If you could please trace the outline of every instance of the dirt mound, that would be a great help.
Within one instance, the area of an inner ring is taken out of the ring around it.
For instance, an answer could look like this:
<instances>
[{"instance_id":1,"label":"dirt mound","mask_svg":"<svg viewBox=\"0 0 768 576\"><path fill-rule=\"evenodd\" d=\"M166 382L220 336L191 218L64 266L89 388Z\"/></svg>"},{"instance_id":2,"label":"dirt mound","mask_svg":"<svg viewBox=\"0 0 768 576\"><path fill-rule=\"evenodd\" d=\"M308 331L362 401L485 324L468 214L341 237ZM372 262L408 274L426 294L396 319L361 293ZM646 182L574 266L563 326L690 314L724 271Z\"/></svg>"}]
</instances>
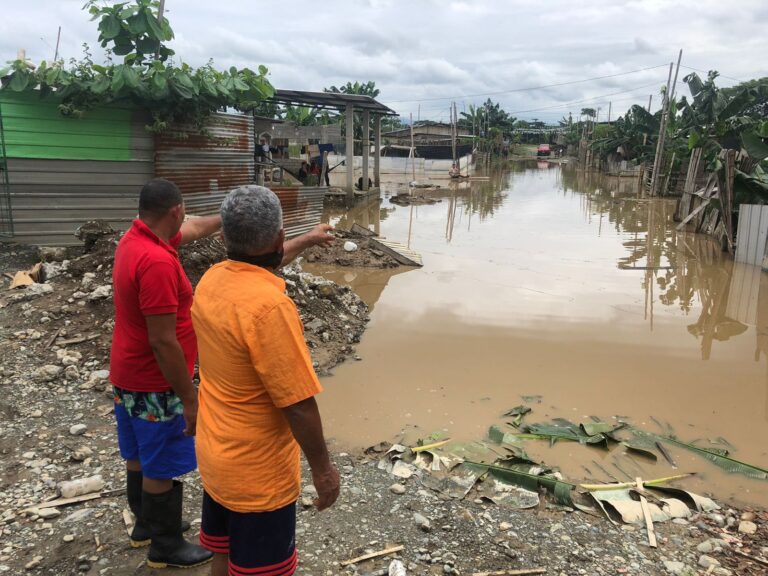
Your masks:
<instances>
[{"instance_id":1,"label":"dirt mound","mask_svg":"<svg viewBox=\"0 0 768 576\"><path fill-rule=\"evenodd\" d=\"M400 206L423 205L430 205L443 201L440 199L431 198L423 195L413 195L407 192L391 196L389 202Z\"/></svg>"},{"instance_id":2,"label":"dirt mound","mask_svg":"<svg viewBox=\"0 0 768 576\"><path fill-rule=\"evenodd\" d=\"M97 348L87 352L107 364L112 326L111 276L115 250L119 241L119 234L96 220L81 227L83 238L88 238L88 247L40 251L42 258L49 261L44 266L49 282L0 294L0 313L9 318L2 323L9 333L30 329L29 317L36 314L47 318L46 325L31 328L43 337L53 338L47 330L57 325L62 340L72 336L91 338L86 342ZM353 343L358 342L368 319L368 308L353 292L325 279L302 272L295 264L281 272L286 280L288 295L295 301L306 328L305 337L317 371L324 374L354 353ZM192 284L196 285L210 266L227 258L223 242L216 238L205 238L180 247L178 256ZM29 247L16 247L20 267L10 259L1 261L9 272L25 267L38 258L36 249ZM25 307L23 315L12 313L17 303Z\"/></svg>"},{"instance_id":3,"label":"dirt mound","mask_svg":"<svg viewBox=\"0 0 768 576\"><path fill-rule=\"evenodd\" d=\"M210 266L226 259L226 250L222 241L215 237L209 237L181 246L178 250L180 261L192 284L196 285Z\"/></svg>"},{"instance_id":4,"label":"dirt mound","mask_svg":"<svg viewBox=\"0 0 768 576\"><path fill-rule=\"evenodd\" d=\"M369 236L356 231L337 230L333 231L337 239L331 247L316 246L306 250L303 254L304 259L310 263L333 264L348 267L395 268L402 265L388 255L371 245L373 234ZM348 242L354 243L354 250L344 249Z\"/></svg>"}]
</instances>

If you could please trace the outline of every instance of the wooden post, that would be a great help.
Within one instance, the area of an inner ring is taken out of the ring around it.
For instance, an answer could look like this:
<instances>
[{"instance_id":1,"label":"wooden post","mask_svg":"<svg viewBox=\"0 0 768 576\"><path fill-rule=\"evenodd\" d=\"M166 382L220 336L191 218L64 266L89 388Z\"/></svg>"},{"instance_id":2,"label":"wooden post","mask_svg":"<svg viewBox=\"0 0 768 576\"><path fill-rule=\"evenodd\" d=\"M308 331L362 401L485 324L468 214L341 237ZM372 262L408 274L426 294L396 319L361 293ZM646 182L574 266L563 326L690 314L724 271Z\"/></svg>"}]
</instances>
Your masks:
<instances>
[{"instance_id":1,"label":"wooden post","mask_svg":"<svg viewBox=\"0 0 768 576\"><path fill-rule=\"evenodd\" d=\"M457 136L456 113L456 105L454 101L451 106L450 114L451 118L451 133L452 155L452 159L455 163L457 159L457 145L456 140Z\"/></svg>"},{"instance_id":2,"label":"wooden post","mask_svg":"<svg viewBox=\"0 0 768 576\"><path fill-rule=\"evenodd\" d=\"M165 0L160 0L160 2L157 21L160 28L162 28L162 23L164 14L165 4ZM159 56L159 48L158 50L155 54L155 58L156 60Z\"/></svg>"},{"instance_id":3,"label":"wooden post","mask_svg":"<svg viewBox=\"0 0 768 576\"><path fill-rule=\"evenodd\" d=\"M672 85L670 100L674 98L676 91L676 84L680 67L683 50L680 49L676 68L674 78Z\"/></svg>"},{"instance_id":4,"label":"wooden post","mask_svg":"<svg viewBox=\"0 0 768 576\"><path fill-rule=\"evenodd\" d=\"M54 60L53 61L54 63L58 61L60 43L61 35L61 26L58 27L57 40L55 50Z\"/></svg>"},{"instance_id":5,"label":"wooden post","mask_svg":"<svg viewBox=\"0 0 768 576\"><path fill-rule=\"evenodd\" d=\"M653 177L651 191L651 195L655 196L659 194L660 171L663 160L665 142L666 138L666 130L670 113L671 101L674 96L675 88L680 66L682 55L682 48L679 55L675 72L674 82L671 81L673 64L670 62L670 67L667 86L662 111L659 139L657 143L656 155L654 165Z\"/></svg>"},{"instance_id":6,"label":"wooden post","mask_svg":"<svg viewBox=\"0 0 768 576\"><path fill-rule=\"evenodd\" d=\"M660 123L659 135L656 148L653 167L650 195L655 197L658 192L659 175L663 153L664 139L666 127L666 115L670 93L673 64L674 63L670 62L669 69L668 80L663 100Z\"/></svg>"},{"instance_id":7,"label":"wooden post","mask_svg":"<svg viewBox=\"0 0 768 576\"><path fill-rule=\"evenodd\" d=\"M369 176L369 164L370 142L370 113L367 109L363 111L362 118L363 127L362 134L362 183L361 190L367 192L369 188L368 184Z\"/></svg>"},{"instance_id":8,"label":"wooden post","mask_svg":"<svg viewBox=\"0 0 768 576\"><path fill-rule=\"evenodd\" d=\"M381 115L376 114L374 118L374 148L375 146L374 155L374 186L379 189L381 180L380 175L381 142Z\"/></svg>"},{"instance_id":9,"label":"wooden post","mask_svg":"<svg viewBox=\"0 0 768 576\"><path fill-rule=\"evenodd\" d=\"M354 109L352 104L347 104L345 112L345 128L346 150L346 194L349 201L354 200Z\"/></svg>"},{"instance_id":10,"label":"wooden post","mask_svg":"<svg viewBox=\"0 0 768 576\"><path fill-rule=\"evenodd\" d=\"M318 186L325 186L325 180L328 169L328 152L324 151L322 155L322 164L320 177L318 182Z\"/></svg>"},{"instance_id":11,"label":"wooden post","mask_svg":"<svg viewBox=\"0 0 768 576\"><path fill-rule=\"evenodd\" d=\"M414 130L413 125L412 112L410 115L410 130L411 148L410 153L412 169L412 179L415 183L416 179L415 160Z\"/></svg>"}]
</instances>

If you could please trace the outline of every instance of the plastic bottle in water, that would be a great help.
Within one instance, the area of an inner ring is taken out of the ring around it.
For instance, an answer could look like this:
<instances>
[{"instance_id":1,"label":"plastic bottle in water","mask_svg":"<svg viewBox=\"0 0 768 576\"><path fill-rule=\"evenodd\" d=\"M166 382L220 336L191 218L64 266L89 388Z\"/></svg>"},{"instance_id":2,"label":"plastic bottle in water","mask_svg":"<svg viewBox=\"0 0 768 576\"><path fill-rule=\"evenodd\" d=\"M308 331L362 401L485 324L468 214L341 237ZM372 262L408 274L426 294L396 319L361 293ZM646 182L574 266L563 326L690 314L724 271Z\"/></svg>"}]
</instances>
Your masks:
<instances>
[{"instance_id":1,"label":"plastic bottle in water","mask_svg":"<svg viewBox=\"0 0 768 576\"><path fill-rule=\"evenodd\" d=\"M401 560L394 560L390 563L388 572L389 576L407 576L405 567Z\"/></svg>"}]
</instances>

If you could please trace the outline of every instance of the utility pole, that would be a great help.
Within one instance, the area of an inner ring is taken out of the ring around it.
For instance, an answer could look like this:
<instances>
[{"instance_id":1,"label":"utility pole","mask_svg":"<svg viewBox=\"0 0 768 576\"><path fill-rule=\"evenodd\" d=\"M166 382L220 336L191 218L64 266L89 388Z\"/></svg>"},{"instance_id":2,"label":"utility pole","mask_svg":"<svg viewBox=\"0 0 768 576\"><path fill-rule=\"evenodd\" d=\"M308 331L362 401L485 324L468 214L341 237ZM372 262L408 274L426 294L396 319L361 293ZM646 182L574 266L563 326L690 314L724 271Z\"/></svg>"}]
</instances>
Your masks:
<instances>
[{"instance_id":1,"label":"utility pole","mask_svg":"<svg viewBox=\"0 0 768 576\"><path fill-rule=\"evenodd\" d=\"M653 94L650 94L649 97L648 105L647 110L650 114L651 109L652 101Z\"/></svg>"},{"instance_id":2,"label":"utility pole","mask_svg":"<svg viewBox=\"0 0 768 576\"><path fill-rule=\"evenodd\" d=\"M158 15L158 25L162 30L162 25L163 21L165 6L165 0L160 0ZM159 59L159 46L158 50L155 55L155 60Z\"/></svg>"},{"instance_id":3,"label":"utility pole","mask_svg":"<svg viewBox=\"0 0 768 576\"><path fill-rule=\"evenodd\" d=\"M611 121L612 102L609 102L608 116L607 120L609 124Z\"/></svg>"},{"instance_id":4,"label":"utility pole","mask_svg":"<svg viewBox=\"0 0 768 576\"><path fill-rule=\"evenodd\" d=\"M651 196L659 195L661 191L659 190L661 165L663 159L666 131L674 88L672 81L672 75L673 63L670 64L667 86L664 96L660 126L659 137L657 145L652 176L651 192ZM676 84L678 74L682 56L682 48L679 53L675 75L674 83Z\"/></svg>"},{"instance_id":5,"label":"utility pole","mask_svg":"<svg viewBox=\"0 0 768 576\"><path fill-rule=\"evenodd\" d=\"M663 97L662 104L659 134L654 159L651 183L651 196L655 196L657 192L657 188L658 174L660 170L660 164L663 147L663 143L662 141L665 128L665 120L673 67L673 63L670 61L668 79Z\"/></svg>"},{"instance_id":6,"label":"utility pole","mask_svg":"<svg viewBox=\"0 0 768 576\"><path fill-rule=\"evenodd\" d=\"M58 29L57 40L56 42L55 53L53 61L54 63L58 61L59 50L61 34L61 26L59 26Z\"/></svg>"},{"instance_id":7,"label":"utility pole","mask_svg":"<svg viewBox=\"0 0 768 576\"><path fill-rule=\"evenodd\" d=\"M413 124L413 120L412 113L410 113L410 130L411 148L410 152L412 168L412 179L415 183L416 180L415 161L414 131Z\"/></svg>"}]
</instances>

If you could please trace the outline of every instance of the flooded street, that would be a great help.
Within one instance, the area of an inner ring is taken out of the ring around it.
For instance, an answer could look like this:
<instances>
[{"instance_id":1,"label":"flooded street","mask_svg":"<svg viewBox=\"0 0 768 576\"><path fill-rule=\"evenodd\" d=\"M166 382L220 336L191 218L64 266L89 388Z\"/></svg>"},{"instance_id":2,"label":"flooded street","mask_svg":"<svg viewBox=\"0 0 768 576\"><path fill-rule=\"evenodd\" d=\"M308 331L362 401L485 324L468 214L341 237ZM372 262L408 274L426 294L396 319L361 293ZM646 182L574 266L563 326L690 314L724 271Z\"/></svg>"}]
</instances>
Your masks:
<instances>
[{"instance_id":1,"label":"flooded street","mask_svg":"<svg viewBox=\"0 0 768 576\"><path fill-rule=\"evenodd\" d=\"M372 320L357 350L362 362L347 362L322 381L327 391L319 397L328 434L339 447L364 447L383 440L413 442L437 432L456 441L484 440L491 424L504 424L503 412L526 401L533 409L524 422L548 422L560 416L578 424L594 416L606 421L619 416L646 430L666 434L669 425L678 439L688 442L726 439L734 458L764 467L768 462L768 284L757 268L733 264L706 237L674 232L675 201L638 198L634 180L585 175L568 166L531 162L490 174L490 180L456 184L444 182L442 191L429 193L440 203L408 207L393 206L386 198L345 212L330 210L327 219L345 229L355 221L422 254L423 269L369 270L307 265L307 269L353 287L372 308ZM565 442L526 441L525 449L533 458L559 468L570 480L626 481L628 476L659 477L685 472L700 473L684 486L729 501L768 506L767 483L729 474L691 452L669 449L678 466L676 470L661 458L654 464L615 448L610 451Z\"/></svg>"}]
</instances>

